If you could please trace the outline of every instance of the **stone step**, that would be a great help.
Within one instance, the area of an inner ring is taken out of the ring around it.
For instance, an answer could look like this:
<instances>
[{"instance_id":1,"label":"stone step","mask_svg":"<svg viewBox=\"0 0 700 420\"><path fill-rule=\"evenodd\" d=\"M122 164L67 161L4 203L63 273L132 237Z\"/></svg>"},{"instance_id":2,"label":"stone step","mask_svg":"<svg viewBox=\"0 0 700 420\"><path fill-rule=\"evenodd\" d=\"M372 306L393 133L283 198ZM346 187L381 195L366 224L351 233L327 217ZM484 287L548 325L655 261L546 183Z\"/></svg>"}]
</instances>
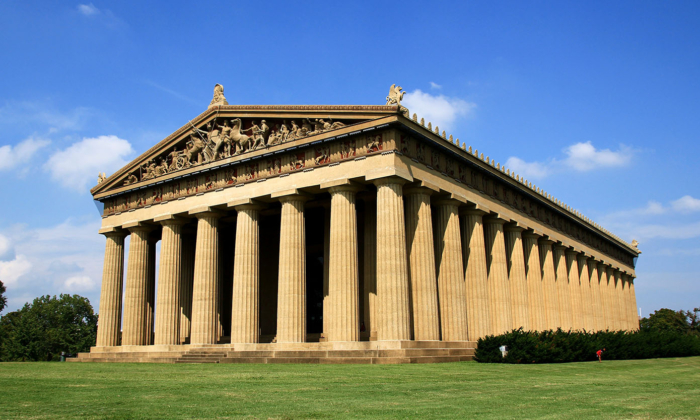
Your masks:
<instances>
[{"instance_id":1,"label":"stone step","mask_svg":"<svg viewBox=\"0 0 700 420\"><path fill-rule=\"evenodd\" d=\"M275 352L270 350L263 350L257 351L252 350L248 351L237 351L225 353L227 358L245 358L266 357L273 357Z\"/></svg>"},{"instance_id":2,"label":"stone step","mask_svg":"<svg viewBox=\"0 0 700 420\"><path fill-rule=\"evenodd\" d=\"M175 363L219 363L219 359L217 358L197 358L191 357L193 358L180 358L175 360Z\"/></svg>"},{"instance_id":3,"label":"stone step","mask_svg":"<svg viewBox=\"0 0 700 420\"><path fill-rule=\"evenodd\" d=\"M186 353L181 356L181 357L186 358L184 357L205 358L217 358L226 357L226 353L210 353L212 354L204 353L200 353L194 354L190 353Z\"/></svg>"}]
</instances>

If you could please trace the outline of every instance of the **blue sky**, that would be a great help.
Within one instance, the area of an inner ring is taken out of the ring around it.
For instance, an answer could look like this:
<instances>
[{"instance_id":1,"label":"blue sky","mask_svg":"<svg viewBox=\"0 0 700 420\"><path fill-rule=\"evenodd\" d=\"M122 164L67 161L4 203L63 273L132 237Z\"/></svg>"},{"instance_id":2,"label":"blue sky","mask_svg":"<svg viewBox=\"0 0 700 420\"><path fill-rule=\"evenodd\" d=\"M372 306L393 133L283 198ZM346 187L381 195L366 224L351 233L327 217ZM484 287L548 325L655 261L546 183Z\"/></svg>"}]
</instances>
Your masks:
<instances>
[{"instance_id":1,"label":"blue sky","mask_svg":"<svg viewBox=\"0 0 700 420\"><path fill-rule=\"evenodd\" d=\"M408 91L404 103L415 113L519 173L628 241L638 239L642 252L637 267L636 296L644 314L662 307L687 310L700 305L700 197L697 160L700 142L700 2L410 2L195 2L64 2L6 1L0 3L0 160L0 279L7 285L10 311L41 294L80 293L98 305L104 240L97 232L100 220L89 193L99 171L111 173L206 109L215 83L222 83L230 104L382 104L392 82Z\"/></svg>"}]
</instances>

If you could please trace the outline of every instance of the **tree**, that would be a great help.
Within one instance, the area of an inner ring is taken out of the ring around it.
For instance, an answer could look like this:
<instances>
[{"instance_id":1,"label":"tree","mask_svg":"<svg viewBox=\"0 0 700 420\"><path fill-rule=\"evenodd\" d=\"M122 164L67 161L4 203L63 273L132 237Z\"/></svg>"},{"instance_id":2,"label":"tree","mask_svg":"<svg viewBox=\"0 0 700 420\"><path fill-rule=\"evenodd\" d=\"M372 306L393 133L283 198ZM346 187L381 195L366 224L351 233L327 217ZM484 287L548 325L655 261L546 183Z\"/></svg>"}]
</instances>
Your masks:
<instances>
[{"instance_id":1,"label":"tree","mask_svg":"<svg viewBox=\"0 0 700 420\"><path fill-rule=\"evenodd\" d=\"M700 336L700 307L698 307L693 309L693 311L686 311L686 316L689 323L690 333L695 335Z\"/></svg>"},{"instance_id":2,"label":"tree","mask_svg":"<svg viewBox=\"0 0 700 420\"><path fill-rule=\"evenodd\" d=\"M0 281L0 312L2 312L6 306L7 304L7 300L6 296L4 296L5 291L6 293L6 288L3 283L4 282Z\"/></svg>"},{"instance_id":3,"label":"tree","mask_svg":"<svg viewBox=\"0 0 700 420\"><path fill-rule=\"evenodd\" d=\"M0 356L3 361L53 360L57 358L61 352L74 353L88 351L90 347L96 343L97 317L88 299L77 295L61 294L59 298L48 296L37 297L31 304L27 304L20 310L7 314L0 319Z\"/></svg>"},{"instance_id":4,"label":"tree","mask_svg":"<svg viewBox=\"0 0 700 420\"><path fill-rule=\"evenodd\" d=\"M690 332L690 327L687 316L684 311L675 311L665 308L663 308L656 311L647 318L643 318L640 323L640 329L645 330L668 331L686 334Z\"/></svg>"}]
</instances>

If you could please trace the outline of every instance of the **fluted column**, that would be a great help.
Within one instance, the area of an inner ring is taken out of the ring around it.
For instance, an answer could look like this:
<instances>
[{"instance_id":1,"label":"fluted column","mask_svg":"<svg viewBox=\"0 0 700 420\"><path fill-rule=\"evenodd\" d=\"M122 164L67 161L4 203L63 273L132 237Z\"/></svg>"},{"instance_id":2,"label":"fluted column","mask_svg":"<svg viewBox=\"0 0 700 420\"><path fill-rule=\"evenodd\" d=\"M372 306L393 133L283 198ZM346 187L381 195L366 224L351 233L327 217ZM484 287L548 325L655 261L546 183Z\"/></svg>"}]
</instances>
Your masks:
<instances>
[{"instance_id":1,"label":"fluted column","mask_svg":"<svg viewBox=\"0 0 700 420\"><path fill-rule=\"evenodd\" d=\"M304 203L309 198L299 195L292 195L279 198L282 204L280 230L279 269L277 325L277 342L306 342L306 251L305 234Z\"/></svg>"},{"instance_id":2,"label":"fluted column","mask_svg":"<svg viewBox=\"0 0 700 420\"><path fill-rule=\"evenodd\" d=\"M154 344L154 329L155 307L156 260L156 247L158 239L153 236L149 236L148 244L149 246L148 259L147 290L146 298L147 300L146 323L146 344L150 345Z\"/></svg>"},{"instance_id":3,"label":"fluted column","mask_svg":"<svg viewBox=\"0 0 700 420\"><path fill-rule=\"evenodd\" d=\"M528 295L528 310L530 329L536 331L546 331L548 328L542 278L542 266L540 260L540 252L538 242L540 236L531 232L522 233Z\"/></svg>"},{"instance_id":4,"label":"fluted column","mask_svg":"<svg viewBox=\"0 0 700 420\"><path fill-rule=\"evenodd\" d=\"M191 344L216 344L218 340L218 332L217 310L219 257L218 234L218 219L222 217L220 213L205 212L194 215L198 218L194 273L193 292Z\"/></svg>"},{"instance_id":5,"label":"fluted column","mask_svg":"<svg viewBox=\"0 0 700 420\"><path fill-rule=\"evenodd\" d=\"M538 243L540 252L540 259L542 266L542 274L543 296L547 326L547 330L555 330L562 326L560 321L558 295L554 262L554 257L552 247L553 241L544 239L540 239Z\"/></svg>"},{"instance_id":6,"label":"fluted column","mask_svg":"<svg viewBox=\"0 0 700 420\"><path fill-rule=\"evenodd\" d=\"M601 275L598 269L598 262L593 258L588 258L589 275L591 286L591 292L594 314L595 331L603 331L607 330L603 299L601 279Z\"/></svg>"},{"instance_id":7,"label":"fluted column","mask_svg":"<svg viewBox=\"0 0 700 420\"><path fill-rule=\"evenodd\" d=\"M556 277L556 283L558 296L559 310L561 327L564 331L568 331L573 328L572 319L572 308L571 297L566 259L565 255L566 247L556 244L554 247L554 261Z\"/></svg>"},{"instance_id":8,"label":"fluted column","mask_svg":"<svg viewBox=\"0 0 700 420\"><path fill-rule=\"evenodd\" d=\"M431 189L419 188L408 188L404 190L406 209L406 230L407 250L409 258L409 280L410 284L413 320L413 340L440 340L440 320L438 312L438 285L436 277L436 267L435 252L433 244L433 231L430 201ZM463 282L461 273L462 269L461 262L458 272L460 282ZM446 321L443 315L443 323Z\"/></svg>"},{"instance_id":9,"label":"fluted column","mask_svg":"<svg viewBox=\"0 0 700 420\"><path fill-rule=\"evenodd\" d=\"M170 219L159 222L163 225L158 281L156 315L155 345L180 345L180 309L182 277L182 229L185 221L178 219Z\"/></svg>"},{"instance_id":10,"label":"fluted column","mask_svg":"<svg viewBox=\"0 0 700 420\"><path fill-rule=\"evenodd\" d=\"M630 298L633 311L633 316L631 326L631 330L635 331L639 329L639 319L636 299L634 283L634 278L630 276L629 278L630 282Z\"/></svg>"},{"instance_id":11,"label":"fluted column","mask_svg":"<svg viewBox=\"0 0 700 420\"><path fill-rule=\"evenodd\" d=\"M615 269L613 269L612 275L614 279L615 283L614 296L614 303L616 307L617 312L616 321L617 330L626 330L626 306L624 300L624 295L623 284L620 271Z\"/></svg>"},{"instance_id":12,"label":"fluted column","mask_svg":"<svg viewBox=\"0 0 700 420\"><path fill-rule=\"evenodd\" d=\"M508 275L510 287L512 322L512 328L515 329L521 328L525 331L531 330L532 326L530 325L528 309L529 308L528 287L525 265L524 252L522 237L523 228L512 225L506 225L505 232L506 251L508 264Z\"/></svg>"},{"instance_id":13,"label":"fluted column","mask_svg":"<svg viewBox=\"0 0 700 420\"><path fill-rule=\"evenodd\" d=\"M355 200L356 187L345 185L330 188L331 200L330 262L329 292L331 307L328 341L359 341L359 279L357 229L357 220Z\"/></svg>"},{"instance_id":14,"label":"fluted column","mask_svg":"<svg viewBox=\"0 0 700 420\"><path fill-rule=\"evenodd\" d=\"M247 204L235 207L237 211L236 240L235 245L232 302L231 343L259 343L259 212L261 206L254 204Z\"/></svg>"},{"instance_id":15,"label":"fluted column","mask_svg":"<svg viewBox=\"0 0 700 420\"><path fill-rule=\"evenodd\" d=\"M122 345L146 345L148 337L147 326L148 294L149 259L150 246L148 242L148 237L152 227L138 226L129 228L131 236L127 269L126 289L124 303L124 321L122 341Z\"/></svg>"},{"instance_id":16,"label":"fluted column","mask_svg":"<svg viewBox=\"0 0 700 420\"><path fill-rule=\"evenodd\" d=\"M476 341L482 337L492 334L491 328L487 274L486 252L483 223L484 212L472 209L462 212L461 223L463 261L465 266L465 280L468 335L470 341Z\"/></svg>"},{"instance_id":17,"label":"fluted column","mask_svg":"<svg viewBox=\"0 0 700 420\"><path fill-rule=\"evenodd\" d=\"M331 309L331 304L329 292L330 264L330 245L331 217L330 202L324 203L324 243L323 292L323 299L322 308L323 312L321 341L327 341L330 325L329 321L331 317L330 313Z\"/></svg>"},{"instance_id":18,"label":"fluted column","mask_svg":"<svg viewBox=\"0 0 700 420\"><path fill-rule=\"evenodd\" d=\"M623 321L622 329L626 331L630 331L632 322L631 313L631 307L628 276L624 273L620 273L620 281L622 285L621 306L622 312L621 316Z\"/></svg>"},{"instance_id":19,"label":"fluted column","mask_svg":"<svg viewBox=\"0 0 700 420\"><path fill-rule=\"evenodd\" d=\"M96 346L119 346L120 338L122 307L122 297L124 266L124 239L128 232L124 231L105 233L106 241L102 281L99 312L99 317Z\"/></svg>"},{"instance_id":20,"label":"fluted column","mask_svg":"<svg viewBox=\"0 0 700 420\"><path fill-rule=\"evenodd\" d=\"M404 180L396 178L383 178L374 181L377 188L377 271L378 311L379 325L378 332L379 340L411 340L410 324L409 291L404 214L402 187Z\"/></svg>"},{"instance_id":21,"label":"fluted column","mask_svg":"<svg viewBox=\"0 0 700 420\"><path fill-rule=\"evenodd\" d=\"M464 281L461 242L459 222L458 207L459 202L454 200L437 200L435 204L437 211L435 235L435 253L437 264L438 290L442 339L444 341L464 341L468 340L465 281Z\"/></svg>"},{"instance_id":22,"label":"fluted column","mask_svg":"<svg viewBox=\"0 0 700 420\"><path fill-rule=\"evenodd\" d=\"M485 225L486 253L487 257L489 302L491 326L492 333L496 335L503 334L512 330L512 311L510 301L510 288L508 278L506 255L503 227L505 221L501 219L491 217L484 219Z\"/></svg>"},{"instance_id":23,"label":"fluted column","mask_svg":"<svg viewBox=\"0 0 700 420\"><path fill-rule=\"evenodd\" d=\"M376 263L377 253L377 224L376 196L365 197L364 232L364 289L363 304L364 312L363 317L365 324L366 331L368 331L370 340L373 341L377 339L377 329L378 325L377 312L377 288L376 279L377 267Z\"/></svg>"},{"instance_id":24,"label":"fluted column","mask_svg":"<svg viewBox=\"0 0 700 420\"><path fill-rule=\"evenodd\" d=\"M582 289L579 274L578 262L577 257L578 253L568 248L565 252L566 265L568 276L568 282L569 286L572 327L573 331L582 331L585 329L584 325L584 321L582 297Z\"/></svg>"},{"instance_id":25,"label":"fluted column","mask_svg":"<svg viewBox=\"0 0 700 420\"><path fill-rule=\"evenodd\" d=\"M618 297L616 288L617 288L614 270L612 267L608 266L607 265L606 270L608 285L608 300L610 307L611 320L610 325L610 329L614 331L618 331L620 329L619 322L620 317Z\"/></svg>"},{"instance_id":26,"label":"fluted column","mask_svg":"<svg viewBox=\"0 0 700 420\"><path fill-rule=\"evenodd\" d=\"M187 227L183 227L182 238L182 257L181 274L182 280L180 298L180 343L190 342L191 334L192 307L193 291L194 271L195 249L196 238L194 230Z\"/></svg>"},{"instance_id":27,"label":"fluted column","mask_svg":"<svg viewBox=\"0 0 700 420\"><path fill-rule=\"evenodd\" d=\"M577 253L576 256L578 263L578 272L581 289L582 315L583 315L583 327L586 331L591 332L596 330L594 318L594 303L592 298L591 283L589 275L589 270L586 256L581 253Z\"/></svg>"},{"instance_id":28,"label":"fluted column","mask_svg":"<svg viewBox=\"0 0 700 420\"><path fill-rule=\"evenodd\" d=\"M597 264L600 280L600 289L601 303L603 311L605 330L614 330L613 317L610 299L609 278L605 263L599 262Z\"/></svg>"}]
</instances>

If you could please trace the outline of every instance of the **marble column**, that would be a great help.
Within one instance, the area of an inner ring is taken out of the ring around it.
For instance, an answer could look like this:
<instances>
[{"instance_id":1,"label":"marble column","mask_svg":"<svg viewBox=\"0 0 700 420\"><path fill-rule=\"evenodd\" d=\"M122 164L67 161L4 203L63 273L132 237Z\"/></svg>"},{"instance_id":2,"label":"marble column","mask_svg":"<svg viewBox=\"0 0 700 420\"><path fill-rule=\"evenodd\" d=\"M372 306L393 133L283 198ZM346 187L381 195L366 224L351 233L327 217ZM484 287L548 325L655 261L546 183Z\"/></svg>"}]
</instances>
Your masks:
<instances>
[{"instance_id":1,"label":"marble column","mask_svg":"<svg viewBox=\"0 0 700 420\"><path fill-rule=\"evenodd\" d=\"M279 198L282 204L280 230L279 267L278 294L277 327L277 343L306 342L306 252L305 233L304 204L308 197L300 195L291 195Z\"/></svg>"},{"instance_id":2,"label":"marble column","mask_svg":"<svg viewBox=\"0 0 700 420\"><path fill-rule=\"evenodd\" d=\"M632 322L631 313L631 307L628 276L624 273L620 273L620 279L622 286L622 293L621 298L622 306L623 330L630 331Z\"/></svg>"},{"instance_id":3,"label":"marble column","mask_svg":"<svg viewBox=\"0 0 700 420\"><path fill-rule=\"evenodd\" d=\"M403 179L390 177L373 181L377 187L377 277L378 315L379 321L378 336L379 340L411 340L409 292L403 196L402 187L405 182Z\"/></svg>"},{"instance_id":4,"label":"marble column","mask_svg":"<svg viewBox=\"0 0 700 420\"><path fill-rule=\"evenodd\" d=\"M218 309L217 299L218 295L219 266L218 221L222 214L217 212L203 212L195 214L197 218L197 233L194 272L192 312L191 344L216 344L219 338Z\"/></svg>"},{"instance_id":5,"label":"marble column","mask_svg":"<svg viewBox=\"0 0 700 420\"><path fill-rule=\"evenodd\" d=\"M612 276L613 276L615 282L614 297L614 304L616 305L617 315L616 320L617 330L626 330L626 306L624 300L624 295L623 284L620 271L618 270L613 270Z\"/></svg>"},{"instance_id":6,"label":"marble column","mask_svg":"<svg viewBox=\"0 0 700 420\"><path fill-rule=\"evenodd\" d=\"M324 210L324 251L323 294L322 311L323 309L322 330L321 341L327 341L330 326L329 321L331 317L330 313L331 309L331 304L329 292L330 264L330 243L331 221L331 206L329 201L323 204Z\"/></svg>"},{"instance_id":7,"label":"marble column","mask_svg":"<svg viewBox=\"0 0 700 420\"><path fill-rule=\"evenodd\" d=\"M572 329L575 331L581 331L585 330L584 324L585 320L582 297L583 293L579 275L578 258L577 260L578 253L570 249L565 251L566 264L568 275L572 320Z\"/></svg>"},{"instance_id":8,"label":"marble column","mask_svg":"<svg viewBox=\"0 0 700 420\"><path fill-rule=\"evenodd\" d=\"M124 239L128 232L123 231L116 231L103 234L106 238L106 242L101 290L97 339L96 346L120 346L121 321L122 315L122 297L124 266Z\"/></svg>"},{"instance_id":9,"label":"marble column","mask_svg":"<svg viewBox=\"0 0 700 420\"><path fill-rule=\"evenodd\" d=\"M259 243L259 222L261 205L246 204L235 207L237 213L236 238L234 256L234 269L232 301L231 343L259 343Z\"/></svg>"},{"instance_id":10,"label":"marble column","mask_svg":"<svg viewBox=\"0 0 700 420\"><path fill-rule=\"evenodd\" d=\"M463 260L465 267L465 282L468 331L469 341L476 341L482 337L492 334L491 329L487 274L486 251L484 234L483 219L484 212L474 209L462 211L461 223Z\"/></svg>"},{"instance_id":11,"label":"marble column","mask_svg":"<svg viewBox=\"0 0 700 420\"><path fill-rule=\"evenodd\" d=\"M154 329L155 307L156 267L156 247L158 240L155 236L149 236L148 244L149 248L147 283L147 292L146 297L147 301L146 322L146 343L150 345L154 344Z\"/></svg>"},{"instance_id":12,"label":"marble column","mask_svg":"<svg viewBox=\"0 0 700 420\"><path fill-rule=\"evenodd\" d=\"M605 263L599 262L597 264L600 280L600 291L601 301L605 330L614 330L614 324L612 310L610 300L609 278Z\"/></svg>"},{"instance_id":13,"label":"marble column","mask_svg":"<svg viewBox=\"0 0 700 420\"><path fill-rule=\"evenodd\" d=\"M491 326L492 333L496 335L504 334L512 329L512 312L510 300L510 288L508 276L505 245L503 228L505 221L494 217L484 218L485 227L486 253L487 258L488 276L487 280L488 284L489 302Z\"/></svg>"},{"instance_id":14,"label":"marble column","mask_svg":"<svg viewBox=\"0 0 700 420\"><path fill-rule=\"evenodd\" d=\"M578 263L578 272L581 289L581 296L583 320L583 327L586 331L591 332L596 330L594 318L594 303L592 297L591 283L589 273L587 258L584 254L578 253L576 256Z\"/></svg>"},{"instance_id":15,"label":"marble column","mask_svg":"<svg viewBox=\"0 0 700 420\"><path fill-rule=\"evenodd\" d=\"M137 226L129 228L131 236L127 269L126 288L124 302L124 323L122 337L122 345L147 345L148 334L147 327L148 293L149 261L150 256L149 233L153 227L145 226Z\"/></svg>"},{"instance_id":16,"label":"marble column","mask_svg":"<svg viewBox=\"0 0 700 420\"><path fill-rule=\"evenodd\" d=\"M589 275L591 286L591 292L594 314L595 331L606 331L606 322L605 313L603 305L601 275L598 269L598 262L593 258L588 258Z\"/></svg>"},{"instance_id":17,"label":"marble column","mask_svg":"<svg viewBox=\"0 0 700 420\"><path fill-rule=\"evenodd\" d=\"M556 282L558 298L561 328L565 331L569 331L573 328L572 319L572 314L571 297L568 274L565 255L566 247L556 244L554 247L554 261L556 277Z\"/></svg>"},{"instance_id":18,"label":"marble column","mask_svg":"<svg viewBox=\"0 0 700 420\"><path fill-rule=\"evenodd\" d=\"M182 238L182 259L181 274L182 280L180 298L180 342L183 343L189 342L191 335L192 305L193 293L194 269L196 236L194 230L187 227L183 227Z\"/></svg>"},{"instance_id":19,"label":"marble column","mask_svg":"<svg viewBox=\"0 0 700 420\"><path fill-rule=\"evenodd\" d=\"M359 341L359 282L358 249L356 203L356 187L347 185L330 188L331 198L330 260L329 277L330 315L328 341Z\"/></svg>"},{"instance_id":20,"label":"marble column","mask_svg":"<svg viewBox=\"0 0 700 420\"><path fill-rule=\"evenodd\" d=\"M158 281L156 315L155 345L180 345L180 310L182 278L182 233L183 225L186 221L179 219L167 219L159 222L163 225Z\"/></svg>"},{"instance_id":21,"label":"marble column","mask_svg":"<svg viewBox=\"0 0 700 420\"><path fill-rule=\"evenodd\" d=\"M410 284L413 320L413 339L419 341L440 339L440 320L438 310L438 285L436 277L436 267L435 252L433 244L433 228L430 201L431 190L419 187L404 189L406 209L406 231L407 249L409 260L409 280ZM459 282L463 282L461 273L462 269L461 262L458 272ZM443 323L445 319L443 314Z\"/></svg>"},{"instance_id":22,"label":"marble column","mask_svg":"<svg viewBox=\"0 0 700 420\"><path fill-rule=\"evenodd\" d=\"M636 299L634 283L634 278L630 276L629 278L630 282L630 298L632 307L634 312L631 327L632 330L635 331L639 329L639 319Z\"/></svg>"},{"instance_id":23,"label":"marble column","mask_svg":"<svg viewBox=\"0 0 700 420\"><path fill-rule=\"evenodd\" d=\"M531 232L522 233L528 297L528 310L530 329L536 331L544 331L548 329L547 318L544 300L544 294L542 278L542 266L540 260L540 252L538 242L540 236Z\"/></svg>"},{"instance_id":24,"label":"marble column","mask_svg":"<svg viewBox=\"0 0 700 420\"><path fill-rule=\"evenodd\" d=\"M615 270L611 267L607 265L606 270L608 285L608 301L610 309L611 319L610 325L610 329L617 332L620 328L619 321L620 318L619 307L617 292L616 287L617 289L616 281L614 273Z\"/></svg>"},{"instance_id":25,"label":"marble column","mask_svg":"<svg viewBox=\"0 0 700 420\"><path fill-rule=\"evenodd\" d=\"M543 296L547 326L547 330L555 330L562 327L559 312L559 308L558 295L554 262L554 256L552 246L555 242L545 239L540 239L538 243L540 252L540 261L542 265L542 274Z\"/></svg>"},{"instance_id":26,"label":"marble column","mask_svg":"<svg viewBox=\"0 0 700 420\"><path fill-rule=\"evenodd\" d=\"M529 319L529 309L528 286L525 264L524 251L522 237L523 228L513 225L505 225L505 236L506 250L508 265L508 275L510 287L512 322L512 329L523 328L524 332L532 329Z\"/></svg>"},{"instance_id":27,"label":"marble column","mask_svg":"<svg viewBox=\"0 0 700 420\"><path fill-rule=\"evenodd\" d=\"M375 196L365 197L364 232L364 287L363 306L364 312L363 317L365 324L366 331L369 332L369 339L374 342L377 338L377 328L378 324L377 319L377 288L376 279L377 267L376 263L377 253L377 226L376 219L377 213Z\"/></svg>"},{"instance_id":28,"label":"marble column","mask_svg":"<svg viewBox=\"0 0 700 420\"><path fill-rule=\"evenodd\" d=\"M455 200L442 199L435 202L437 212L435 231L435 252L437 267L438 290L442 339L444 341L468 341L468 335L465 282L464 278L458 209L459 202Z\"/></svg>"}]
</instances>

